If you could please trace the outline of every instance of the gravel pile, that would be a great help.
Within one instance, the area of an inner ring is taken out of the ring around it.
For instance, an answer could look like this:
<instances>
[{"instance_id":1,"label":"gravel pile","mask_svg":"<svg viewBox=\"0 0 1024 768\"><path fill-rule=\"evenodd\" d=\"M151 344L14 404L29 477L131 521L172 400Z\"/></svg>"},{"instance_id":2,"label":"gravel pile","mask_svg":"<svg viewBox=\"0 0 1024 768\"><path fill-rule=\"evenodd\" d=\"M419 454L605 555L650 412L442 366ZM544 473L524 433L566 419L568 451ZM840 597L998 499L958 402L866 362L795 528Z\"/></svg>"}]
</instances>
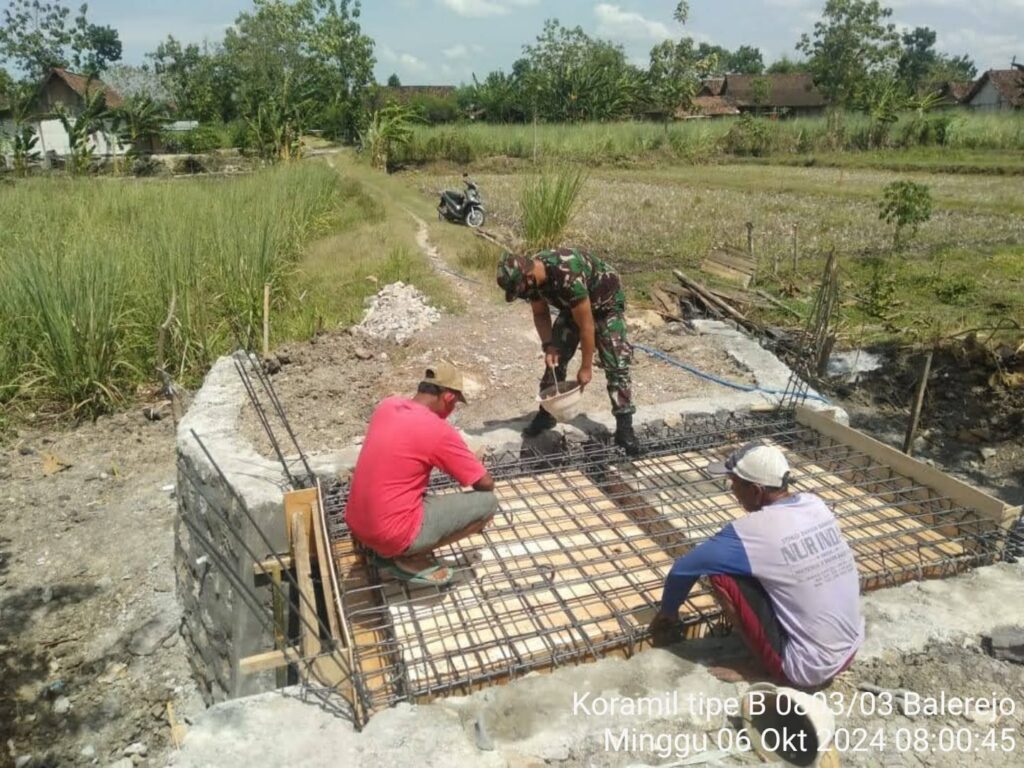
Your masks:
<instances>
[{"instance_id":1,"label":"gravel pile","mask_svg":"<svg viewBox=\"0 0 1024 768\"><path fill-rule=\"evenodd\" d=\"M357 332L376 339L389 340L399 344L406 342L417 332L425 329L440 319L441 315L440 311L429 305L426 297L414 287L401 282L397 282L386 286L375 296L368 300L368 308L363 320L355 329Z\"/></svg>"}]
</instances>

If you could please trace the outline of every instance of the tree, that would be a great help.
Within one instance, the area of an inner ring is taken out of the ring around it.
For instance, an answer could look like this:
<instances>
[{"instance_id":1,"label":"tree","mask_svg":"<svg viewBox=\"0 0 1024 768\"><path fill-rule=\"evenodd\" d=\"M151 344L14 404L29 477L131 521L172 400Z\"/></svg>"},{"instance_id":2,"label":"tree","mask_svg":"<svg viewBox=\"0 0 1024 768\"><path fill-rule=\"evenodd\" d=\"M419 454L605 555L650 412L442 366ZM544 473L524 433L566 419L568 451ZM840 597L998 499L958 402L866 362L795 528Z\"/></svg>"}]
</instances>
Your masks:
<instances>
[{"instance_id":1,"label":"tree","mask_svg":"<svg viewBox=\"0 0 1024 768\"><path fill-rule=\"evenodd\" d=\"M974 62L967 55L951 56L940 54L938 60L934 65L929 73L929 83L933 86L939 83L952 81L957 82L972 82L977 76L977 68Z\"/></svg>"},{"instance_id":2,"label":"tree","mask_svg":"<svg viewBox=\"0 0 1024 768\"><path fill-rule=\"evenodd\" d=\"M806 62L791 59L784 55L769 66L766 71L767 74L790 74L807 73L809 70Z\"/></svg>"},{"instance_id":3,"label":"tree","mask_svg":"<svg viewBox=\"0 0 1024 768\"><path fill-rule=\"evenodd\" d=\"M117 30L109 26L100 26L88 23L85 15L87 6L83 5L76 20L76 29L72 34L71 46L72 52L71 63L77 71L97 75L105 71L110 64L120 60L122 55L122 45Z\"/></svg>"},{"instance_id":4,"label":"tree","mask_svg":"<svg viewBox=\"0 0 1024 768\"><path fill-rule=\"evenodd\" d=\"M716 70L719 64L719 54L726 49L702 43L698 46L692 37L684 37L675 42L667 40L652 48L647 76L652 101L666 116L666 120L672 117L679 108L689 109L703 79ZM688 18L689 10L686 2L680 2L674 14L676 21L683 25Z\"/></svg>"},{"instance_id":5,"label":"tree","mask_svg":"<svg viewBox=\"0 0 1024 768\"><path fill-rule=\"evenodd\" d=\"M237 116L237 106L232 97L235 90L234 71L226 65L222 51L192 44L184 46L171 35L152 53L146 55L153 63L153 71L168 94L176 113L186 118L204 121L217 120L230 120Z\"/></svg>"},{"instance_id":6,"label":"tree","mask_svg":"<svg viewBox=\"0 0 1024 768\"><path fill-rule=\"evenodd\" d=\"M397 74L393 72L389 77L387 81L387 86L393 88L397 88L401 87L401 83L399 78Z\"/></svg>"},{"instance_id":7,"label":"tree","mask_svg":"<svg viewBox=\"0 0 1024 768\"><path fill-rule=\"evenodd\" d=\"M742 45L729 56L728 72L736 74L757 75L761 75L764 71L765 66L761 52L758 48L746 45Z\"/></svg>"},{"instance_id":8,"label":"tree","mask_svg":"<svg viewBox=\"0 0 1024 768\"><path fill-rule=\"evenodd\" d=\"M110 63L121 59L122 47L117 31L110 27L91 24L87 18L88 7L85 3L79 8L77 17L71 19L71 10L59 2L43 2L39 0L9 0L10 4L4 11L0 31L0 58L11 61L30 78L40 79L53 67L72 67L93 75L100 74Z\"/></svg>"},{"instance_id":9,"label":"tree","mask_svg":"<svg viewBox=\"0 0 1024 768\"><path fill-rule=\"evenodd\" d=\"M349 137L356 132L362 101L373 81L373 42L362 33L358 21L361 4L347 0L297 0L293 3L276 0L255 0L254 12L241 13L224 39L225 61L234 73L235 89L241 114L250 120L259 114L261 118L289 120L289 133L300 132L305 124L318 121L332 135Z\"/></svg>"},{"instance_id":10,"label":"tree","mask_svg":"<svg viewBox=\"0 0 1024 768\"><path fill-rule=\"evenodd\" d=\"M607 41L591 38L579 27L569 28L562 26L557 19L548 19L533 45L524 46L524 58L514 66L517 83L522 90L523 100L537 116L554 121L607 120L621 118L633 113L642 96L643 77L640 70L628 63L623 48Z\"/></svg>"},{"instance_id":11,"label":"tree","mask_svg":"<svg viewBox=\"0 0 1024 768\"><path fill-rule=\"evenodd\" d=\"M973 80L977 72L974 62L966 55L953 57L938 52L935 47L937 36L934 30L926 27L919 27L902 35L902 49L897 70L900 79L910 91L916 93L923 90L935 88L938 84L947 81L963 82Z\"/></svg>"},{"instance_id":12,"label":"tree","mask_svg":"<svg viewBox=\"0 0 1024 768\"><path fill-rule=\"evenodd\" d=\"M4 100L12 89L14 82L10 75L4 68L0 68L0 101Z\"/></svg>"},{"instance_id":13,"label":"tree","mask_svg":"<svg viewBox=\"0 0 1024 768\"><path fill-rule=\"evenodd\" d=\"M144 97L158 103L166 104L171 101L170 91L166 88L162 79L155 71L147 65L139 66L120 64L114 64L103 74L103 81L126 99L137 97Z\"/></svg>"},{"instance_id":14,"label":"tree","mask_svg":"<svg viewBox=\"0 0 1024 768\"><path fill-rule=\"evenodd\" d=\"M821 21L815 22L813 36L803 35L796 48L808 57L808 67L817 86L834 106L850 107L869 79L881 72L895 69L900 55L899 36L893 24L885 22L892 14L891 9L881 6L878 0L827 0Z\"/></svg>"}]
</instances>

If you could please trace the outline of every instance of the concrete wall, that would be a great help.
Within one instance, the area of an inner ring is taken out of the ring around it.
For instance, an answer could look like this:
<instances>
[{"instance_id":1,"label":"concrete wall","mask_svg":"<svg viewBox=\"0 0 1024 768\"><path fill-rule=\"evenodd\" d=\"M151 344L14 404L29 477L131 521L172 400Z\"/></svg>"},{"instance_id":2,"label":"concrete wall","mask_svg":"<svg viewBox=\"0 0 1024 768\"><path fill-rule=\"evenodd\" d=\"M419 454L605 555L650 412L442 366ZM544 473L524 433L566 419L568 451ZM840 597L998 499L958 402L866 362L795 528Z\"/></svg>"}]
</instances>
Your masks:
<instances>
[{"instance_id":1,"label":"concrete wall","mask_svg":"<svg viewBox=\"0 0 1024 768\"><path fill-rule=\"evenodd\" d=\"M280 466L259 456L250 445L238 438L240 411L249 404L231 358L222 358L213 368L178 429L177 440L179 517L176 522L175 559L177 593L184 612L183 634L189 651L190 663L204 698L210 703L274 688L274 673L245 676L238 675L238 659L273 649L273 637L223 572L229 567L244 583L260 594L263 605L269 609L270 589L256 589L252 558L231 531L238 532L258 559L288 548L281 501L286 484ZM231 492L237 490L262 531L271 540L270 548L263 542ZM200 447L198 436L227 477L226 485ZM214 549L212 556L188 527L193 525ZM190 478L199 477L198 488Z\"/></svg>"}]
</instances>

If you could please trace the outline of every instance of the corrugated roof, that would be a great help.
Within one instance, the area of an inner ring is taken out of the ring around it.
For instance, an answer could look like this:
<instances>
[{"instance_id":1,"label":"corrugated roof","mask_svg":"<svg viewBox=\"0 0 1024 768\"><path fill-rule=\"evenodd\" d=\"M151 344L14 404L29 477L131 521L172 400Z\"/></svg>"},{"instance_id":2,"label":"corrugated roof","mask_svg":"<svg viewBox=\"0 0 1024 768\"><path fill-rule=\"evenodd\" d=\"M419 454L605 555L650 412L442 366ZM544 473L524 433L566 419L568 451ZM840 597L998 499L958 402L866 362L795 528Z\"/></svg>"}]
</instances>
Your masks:
<instances>
[{"instance_id":1,"label":"corrugated roof","mask_svg":"<svg viewBox=\"0 0 1024 768\"><path fill-rule=\"evenodd\" d=\"M790 74L742 75L727 75L722 93L724 97L731 99L737 106L744 107L758 106L755 101L755 81L764 80L769 83L767 98L760 106L781 108L822 107L827 105L826 99L814 84L811 75L804 73Z\"/></svg>"},{"instance_id":2,"label":"corrugated roof","mask_svg":"<svg viewBox=\"0 0 1024 768\"><path fill-rule=\"evenodd\" d=\"M54 68L46 82L53 77L58 77L64 82L77 94L84 99L97 89L102 89L105 94L107 107L115 109L123 105L123 99L118 92L98 78L92 78L60 68Z\"/></svg>"}]
</instances>

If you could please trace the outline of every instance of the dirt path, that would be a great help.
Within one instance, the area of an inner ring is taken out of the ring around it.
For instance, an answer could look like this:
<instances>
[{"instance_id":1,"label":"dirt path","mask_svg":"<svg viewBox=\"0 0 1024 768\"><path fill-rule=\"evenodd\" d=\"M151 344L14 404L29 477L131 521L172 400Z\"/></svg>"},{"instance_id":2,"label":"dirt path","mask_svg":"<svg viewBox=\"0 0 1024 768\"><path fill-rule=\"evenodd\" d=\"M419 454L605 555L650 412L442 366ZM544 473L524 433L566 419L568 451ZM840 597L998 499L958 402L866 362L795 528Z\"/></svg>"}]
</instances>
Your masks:
<instances>
[{"instance_id":1,"label":"dirt path","mask_svg":"<svg viewBox=\"0 0 1024 768\"><path fill-rule=\"evenodd\" d=\"M342 330L324 335L312 343L288 344L280 350L288 362L273 379L303 448L311 452L338 448L360 439L374 405L389 394L411 394L429 364L438 359L449 359L467 375L467 405L460 407L451 421L469 434L505 426L521 428L535 412L537 387L544 363L529 306L524 302L504 303L497 287L456 273L431 241L425 220L406 210L416 223L418 246L436 269L445 275L466 307L462 314L445 314L440 321L402 345L370 340ZM685 335L681 326L669 330L644 313L632 313L632 340L649 344L698 369L743 384L755 383L751 373L732 360L718 338ZM713 397L728 391L636 350L632 371L637 405L661 403L688 397ZM601 371L584 394L584 415L611 411ZM246 434L269 456L269 448L254 417L246 416ZM570 366L570 378L578 365L578 356Z\"/></svg>"}]
</instances>

